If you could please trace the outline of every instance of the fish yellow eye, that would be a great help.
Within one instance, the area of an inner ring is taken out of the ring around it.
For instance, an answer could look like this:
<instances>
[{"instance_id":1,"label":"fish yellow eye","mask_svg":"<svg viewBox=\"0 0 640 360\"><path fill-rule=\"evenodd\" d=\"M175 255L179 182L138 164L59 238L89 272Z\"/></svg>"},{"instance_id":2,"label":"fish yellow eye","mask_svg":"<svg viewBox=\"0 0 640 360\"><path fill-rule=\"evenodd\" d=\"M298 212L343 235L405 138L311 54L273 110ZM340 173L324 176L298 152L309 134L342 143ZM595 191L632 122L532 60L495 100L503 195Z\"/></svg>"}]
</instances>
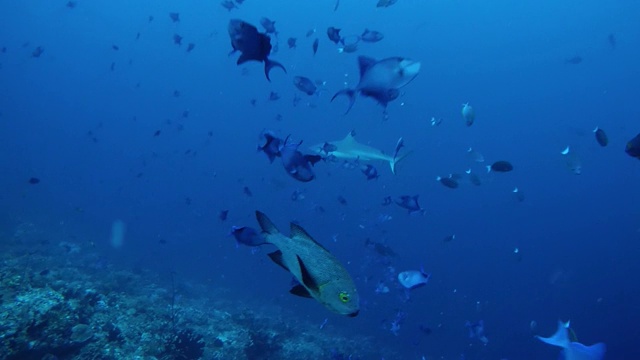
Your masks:
<instances>
[{"instance_id":1,"label":"fish yellow eye","mask_svg":"<svg viewBox=\"0 0 640 360\"><path fill-rule=\"evenodd\" d=\"M340 292L339 296L341 301L344 303L347 303L350 299L350 297L348 293L343 291L344 292Z\"/></svg>"}]
</instances>

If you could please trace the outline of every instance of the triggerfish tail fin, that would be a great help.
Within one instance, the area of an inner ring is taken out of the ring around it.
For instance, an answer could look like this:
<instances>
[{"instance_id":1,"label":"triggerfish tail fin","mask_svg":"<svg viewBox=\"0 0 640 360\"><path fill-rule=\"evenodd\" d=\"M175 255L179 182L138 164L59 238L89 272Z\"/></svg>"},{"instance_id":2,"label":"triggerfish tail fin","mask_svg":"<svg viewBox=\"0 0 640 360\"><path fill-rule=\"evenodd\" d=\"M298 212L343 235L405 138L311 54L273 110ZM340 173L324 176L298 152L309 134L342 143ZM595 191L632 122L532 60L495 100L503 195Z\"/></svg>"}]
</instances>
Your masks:
<instances>
[{"instance_id":1,"label":"triggerfish tail fin","mask_svg":"<svg viewBox=\"0 0 640 360\"><path fill-rule=\"evenodd\" d=\"M272 234L277 234L280 232L279 231L270 219L263 213L259 211L256 211L256 218L261 228L264 233L274 235Z\"/></svg>"},{"instance_id":2,"label":"triggerfish tail fin","mask_svg":"<svg viewBox=\"0 0 640 360\"><path fill-rule=\"evenodd\" d=\"M556 331L551 337L547 337L535 336L540 340L545 343L563 348L568 348L570 343L568 327L569 323L563 323L562 321L558 321L558 326Z\"/></svg>"},{"instance_id":3,"label":"triggerfish tail fin","mask_svg":"<svg viewBox=\"0 0 640 360\"><path fill-rule=\"evenodd\" d=\"M569 349L565 350L565 355L566 360L599 360L603 359L606 351L606 347L604 343L597 343L591 346L587 346L577 342L571 342L569 345Z\"/></svg>"},{"instance_id":4,"label":"triggerfish tail fin","mask_svg":"<svg viewBox=\"0 0 640 360\"><path fill-rule=\"evenodd\" d=\"M267 80L270 81L270 71L275 67L281 68L286 74L287 72L284 66L278 62L272 60L266 59L265 60L265 65L264 69Z\"/></svg>"},{"instance_id":5,"label":"triggerfish tail fin","mask_svg":"<svg viewBox=\"0 0 640 360\"><path fill-rule=\"evenodd\" d=\"M331 101L332 101L337 97L340 95L346 95L349 99L349 105L346 111L345 112L345 116L350 111L354 104L356 99L356 91L352 89L344 89L339 91L332 97Z\"/></svg>"}]
</instances>

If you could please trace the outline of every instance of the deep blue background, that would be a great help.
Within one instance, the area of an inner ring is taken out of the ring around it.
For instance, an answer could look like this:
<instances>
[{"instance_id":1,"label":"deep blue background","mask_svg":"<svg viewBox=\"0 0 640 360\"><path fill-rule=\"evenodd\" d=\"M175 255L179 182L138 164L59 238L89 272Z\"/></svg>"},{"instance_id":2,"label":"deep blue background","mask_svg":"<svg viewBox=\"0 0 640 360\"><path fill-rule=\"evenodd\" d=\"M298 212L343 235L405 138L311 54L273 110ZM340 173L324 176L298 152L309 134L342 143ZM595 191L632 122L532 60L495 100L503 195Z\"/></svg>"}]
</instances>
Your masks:
<instances>
[{"instance_id":1,"label":"deep blue background","mask_svg":"<svg viewBox=\"0 0 640 360\"><path fill-rule=\"evenodd\" d=\"M79 1L76 9L65 8L65 1L4 1L0 8L0 66L0 213L4 233L24 221L35 222L55 241L93 242L111 261L144 267L225 288L240 303L258 301L291 308L302 319L318 325L328 316L328 326L369 335L411 357L458 359L463 352L467 359L554 359L558 351L533 339L533 334L551 335L558 319L571 320L581 342L607 342L609 359L640 357L636 344L640 317L640 207L640 162L625 155L623 146L640 131L640 50L639 3L632 1L433 1L401 0L391 8L377 9L374 1L344 1L335 13L332 1L248 1L230 13L212 1ZM327 312L316 303L287 295L290 276L266 259L266 249L254 254L227 236L230 225L255 225L253 210L264 210L284 231L294 219L343 261L356 279L365 307L357 319L345 319ZM340 139L355 128L358 140L389 152L401 135L412 154L401 164L395 177L384 163L376 163L381 179L367 182L361 172L323 163L316 165L317 180L304 184L289 178L277 161L272 165L256 149L259 132L267 128L310 144ZM358 83L357 54L375 57L404 56L422 61L421 74L403 90L403 96L388 107L389 119L384 122L380 106L362 97L345 117L346 100L328 101L335 91ZM280 40L279 51L271 57L287 66L288 75L273 69L269 84L259 63L236 67L226 28L231 17L257 24L263 15L275 20ZM366 237L389 244L399 255L391 264L399 271L423 267L434 275L426 287L414 291L408 303L394 282L388 295L373 292L386 271L363 245ZM327 26L341 27L344 35L360 33L366 27L383 32L386 38L378 44L362 44L356 54L341 54L325 35ZM386 195L418 194L427 216L414 218L399 208L379 205ZM326 81L326 90L293 106L294 74ZM483 177L482 187L465 183L451 191L434 180L438 176L471 168ZM488 162L510 160L516 169L508 174L484 174L484 164L473 164L465 154L469 145L483 153ZM110 227L117 218L128 224L124 247L116 251L109 246ZM464 321L485 319L488 346L467 337ZM560 151L569 144L582 163L582 175L569 172ZM387 329L398 309L409 314L397 337ZM476 109L476 123L466 128L459 109L467 101ZM591 133L596 125L608 131L610 146L601 149ZM296 188L305 192L305 200L294 202L289 197ZM525 194L525 202L517 202L511 190L516 186ZM230 209L229 221L221 222L216 216L221 209ZM288 50L286 38L298 37L298 50ZM421 323L431 327L434 333L424 337L417 329ZM390 221L374 227L380 213L393 216ZM167 13L180 12L181 22L172 24ZM30 57L36 45L45 48L41 58ZM320 37L319 53L313 57L311 43ZM438 128L429 125L432 116L445 119ZM181 48L172 42L174 32L184 37ZM267 101L271 90L283 96L278 102ZM581 64L566 64L565 59L581 55ZM40 185L27 184L30 176L42 179ZM454 232L457 238L449 244L441 240ZM540 325L533 333L528 326L533 319ZM188 42L197 44L191 54L185 51ZM348 199L346 207L337 203L338 195ZM616 37L615 49L608 42L609 33ZM244 185L252 189L252 198L243 194ZM314 27L317 34L307 38L305 33Z\"/></svg>"}]
</instances>

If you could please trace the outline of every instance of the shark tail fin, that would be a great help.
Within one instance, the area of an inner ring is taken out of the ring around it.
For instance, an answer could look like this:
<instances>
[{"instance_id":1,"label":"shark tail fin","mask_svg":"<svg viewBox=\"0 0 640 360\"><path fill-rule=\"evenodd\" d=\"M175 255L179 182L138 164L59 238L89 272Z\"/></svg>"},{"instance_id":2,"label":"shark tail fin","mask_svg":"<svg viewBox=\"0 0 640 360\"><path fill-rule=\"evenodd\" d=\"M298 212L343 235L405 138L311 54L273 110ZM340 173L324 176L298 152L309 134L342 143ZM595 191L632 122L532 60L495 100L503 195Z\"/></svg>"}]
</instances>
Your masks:
<instances>
[{"instance_id":1,"label":"shark tail fin","mask_svg":"<svg viewBox=\"0 0 640 360\"><path fill-rule=\"evenodd\" d=\"M536 338L545 343L563 348L568 348L570 344L569 334L568 323L563 323L562 321L558 321L558 326L556 332L550 337L546 337L536 336Z\"/></svg>"},{"instance_id":2,"label":"shark tail fin","mask_svg":"<svg viewBox=\"0 0 640 360\"><path fill-rule=\"evenodd\" d=\"M395 175L396 173L396 167L397 163L404 159L412 153L413 152L408 152L399 157L397 153L391 161L390 160L390 165L392 173Z\"/></svg>"},{"instance_id":3,"label":"shark tail fin","mask_svg":"<svg viewBox=\"0 0 640 360\"><path fill-rule=\"evenodd\" d=\"M349 99L349 105L345 113L345 115L350 111L354 104L356 99L356 90L350 89L344 89L339 91L332 97L331 101L332 101L337 97L340 95L346 95Z\"/></svg>"},{"instance_id":4,"label":"shark tail fin","mask_svg":"<svg viewBox=\"0 0 640 360\"><path fill-rule=\"evenodd\" d=\"M281 68L285 73L287 73L285 67L280 63L272 60L266 59L265 60L265 65L264 69L266 77L268 81L271 81L269 75L271 70L275 67Z\"/></svg>"}]
</instances>

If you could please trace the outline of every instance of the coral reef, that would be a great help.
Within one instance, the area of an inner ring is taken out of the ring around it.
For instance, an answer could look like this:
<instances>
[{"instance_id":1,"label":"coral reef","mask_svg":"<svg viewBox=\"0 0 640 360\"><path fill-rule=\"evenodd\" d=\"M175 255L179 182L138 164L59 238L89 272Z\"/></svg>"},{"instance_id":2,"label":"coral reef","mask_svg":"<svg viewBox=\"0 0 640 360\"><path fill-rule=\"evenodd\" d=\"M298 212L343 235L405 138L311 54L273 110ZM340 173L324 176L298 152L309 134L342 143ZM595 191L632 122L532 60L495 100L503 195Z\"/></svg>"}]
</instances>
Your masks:
<instances>
[{"instance_id":1,"label":"coral reef","mask_svg":"<svg viewBox=\"0 0 640 360\"><path fill-rule=\"evenodd\" d=\"M59 243L44 241L33 247L34 238L44 237L34 224L20 225L10 236L0 239L0 353L6 360L77 359L144 359L153 360L238 359L326 359L339 358L340 354L354 354L352 359L381 358L380 354L370 349L379 349L370 339L342 336L297 319L293 321L276 308L253 308L234 299L226 299L224 289L216 296L211 295L212 289L203 284L188 283L190 291L181 293L178 301L175 280L168 284L157 275L144 270L130 271L109 264L93 249L67 240ZM24 241L24 236L32 236L31 242ZM394 358L387 353L384 358Z\"/></svg>"}]
</instances>

